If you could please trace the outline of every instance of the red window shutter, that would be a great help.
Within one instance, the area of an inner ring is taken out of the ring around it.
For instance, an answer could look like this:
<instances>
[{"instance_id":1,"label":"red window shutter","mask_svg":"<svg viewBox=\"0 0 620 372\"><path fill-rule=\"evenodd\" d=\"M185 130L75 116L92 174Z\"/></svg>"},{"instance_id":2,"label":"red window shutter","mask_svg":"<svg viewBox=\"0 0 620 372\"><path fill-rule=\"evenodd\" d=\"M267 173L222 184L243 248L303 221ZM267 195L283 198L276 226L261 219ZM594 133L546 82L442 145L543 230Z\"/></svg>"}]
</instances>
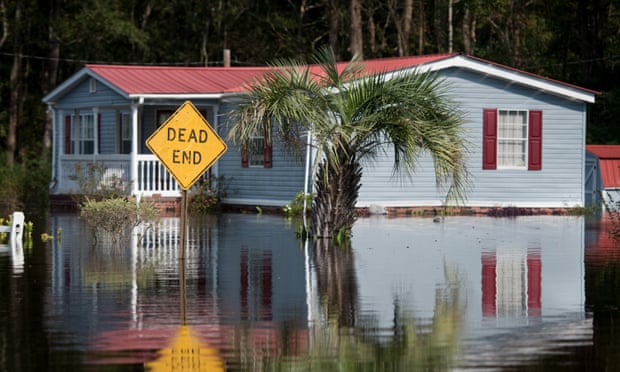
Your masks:
<instances>
[{"instance_id":1,"label":"red window shutter","mask_svg":"<svg viewBox=\"0 0 620 372\"><path fill-rule=\"evenodd\" d=\"M271 129L268 123L265 124L264 133L264 145L263 152L264 168L272 168L272 142L270 130Z\"/></svg>"},{"instance_id":2,"label":"red window shutter","mask_svg":"<svg viewBox=\"0 0 620 372\"><path fill-rule=\"evenodd\" d=\"M241 167L244 168L248 168L249 166L249 160L247 147L246 145L242 145L241 150Z\"/></svg>"},{"instance_id":3,"label":"red window shutter","mask_svg":"<svg viewBox=\"0 0 620 372\"><path fill-rule=\"evenodd\" d=\"M542 280L541 269L542 265L541 260L540 253L528 253L527 258L527 300L528 316L541 316L541 308Z\"/></svg>"},{"instance_id":4,"label":"red window shutter","mask_svg":"<svg viewBox=\"0 0 620 372\"><path fill-rule=\"evenodd\" d=\"M65 118L64 139L65 143L64 152L66 154L72 154L71 141L71 115L66 115Z\"/></svg>"},{"instance_id":5,"label":"red window shutter","mask_svg":"<svg viewBox=\"0 0 620 372\"><path fill-rule=\"evenodd\" d=\"M267 168L272 168L272 145L269 140L269 144L266 140L264 148L264 167Z\"/></svg>"},{"instance_id":6,"label":"red window shutter","mask_svg":"<svg viewBox=\"0 0 620 372\"><path fill-rule=\"evenodd\" d=\"M117 153L123 153L123 143L122 122L122 114L123 113L119 112L117 122L117 148L119 149Z\"/></svg>"},{"instance_id":7,"label":"red window shutter","mask_svg":"<svg viewBox=\"0 0 620 372\"><path fill-rule=\"evenodd\" d=\"M482 254L482 312L484 317L494 317L496 316L497 278L497 260L495 252L486 252Z\"/></svg>"},{"instance_id":8,"label":"red window shutter","mask_svg":"<svg viewBox=\"0 0 620 372\"><path fill-rule=\"evenodd\" d=\"M528 170L542 170L542 111L538 110L529 110L528 145Z\"/></svg>"},{"instance_id":9,"label":"red window shutter","mask_svg":"<svg viewBox=\"0 0 620 372\"><path fill-rule=\"evenodd\" d=\"M497 109L484 109L483 112L483 169L497 169Z\"/></svg>"}]
</instances>

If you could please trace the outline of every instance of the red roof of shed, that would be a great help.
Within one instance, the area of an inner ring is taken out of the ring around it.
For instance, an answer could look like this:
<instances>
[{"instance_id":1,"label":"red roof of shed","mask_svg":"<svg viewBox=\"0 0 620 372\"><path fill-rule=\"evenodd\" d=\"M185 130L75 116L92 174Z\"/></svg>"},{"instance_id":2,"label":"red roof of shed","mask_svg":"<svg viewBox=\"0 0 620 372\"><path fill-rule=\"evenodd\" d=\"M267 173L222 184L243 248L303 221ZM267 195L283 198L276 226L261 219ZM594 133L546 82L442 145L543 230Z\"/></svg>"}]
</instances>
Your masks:
<instances>
[{"instance_id":1,"label":"red roof of shed","mask_svg":"<svg viewBox=\"0 0 620 372\"><path fill-rule=\"evenodd\" d=\"M586 150L591 152L599 158L599 165L603 186L606 188L620 187L620 145L586 145Z\"/></svg>"}]
</instances>

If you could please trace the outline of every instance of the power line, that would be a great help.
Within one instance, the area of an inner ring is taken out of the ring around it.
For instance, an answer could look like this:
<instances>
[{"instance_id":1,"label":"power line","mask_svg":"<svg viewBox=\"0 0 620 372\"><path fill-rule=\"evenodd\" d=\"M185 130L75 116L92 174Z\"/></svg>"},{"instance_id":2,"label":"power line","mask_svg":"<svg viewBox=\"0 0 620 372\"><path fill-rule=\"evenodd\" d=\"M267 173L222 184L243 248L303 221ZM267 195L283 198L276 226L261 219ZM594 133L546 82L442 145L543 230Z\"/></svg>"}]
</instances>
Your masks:
<instances>
[{"instance_id":1,"label":"power line","mask_svg":"<svg viewBox=\"0 0 620 372\"><path fill-rule=\"evenodd\" d=\"M154 62L125 62L111 61L91 60L83 59L61 58L56 58L24 54L21 54L21 57L28 59L47 61L53 61L84 64L98 64L121 65L134 65L157 66L204 66L204 62L187 62L183 63L179 62L162 62L158 63ZM207 66L223 66L225 62L221 61L208 61ZM0 52L2 56L14 57L17 53L5 52ZM234 63L238 65L251 65L246 63L235 60Z\"/></svg>"},{"instance_id":2,"label":"power line","mask_svg":"<svg viewBox=\"0 0 620 372\"><path fill-rule=\"evenodd\" d=\"M560 66L585 64L594 62L603 61L612 61L619 60L620 56L610 56L608 57L601 57L588 59L584 59L564 62L552 64L533 66L525 66L520 68L524 70L535 69L554 67Z\"/></svg>"},{"instance_id":3,"label":"power line","mask_svg":"<svg viewBox=\"0 0 620 372\"><path fill-rule=\"evenodd\" d=\"M98 64L121 65L133 65L156 66L192 66L203 67L205 62L194 61L196 62L130 62L108 61L65 58L55 58L44 56L31 55L27 54L21 54L23 58L46 61L53 61L84 64ZM576 65L602 61L613 61L620 60L620 55L616 56L611 56L586 59L582 59L551 64L519 67L520 69L527 70L537 69L570 65ZM224 61L207 61L207 66L224 66ZM239 65L253 66L253 64L236 60L235 59L234 64ZM0 52L0 55L13 57L17 54L9 52Z\"/></svg>"}]
</instances>

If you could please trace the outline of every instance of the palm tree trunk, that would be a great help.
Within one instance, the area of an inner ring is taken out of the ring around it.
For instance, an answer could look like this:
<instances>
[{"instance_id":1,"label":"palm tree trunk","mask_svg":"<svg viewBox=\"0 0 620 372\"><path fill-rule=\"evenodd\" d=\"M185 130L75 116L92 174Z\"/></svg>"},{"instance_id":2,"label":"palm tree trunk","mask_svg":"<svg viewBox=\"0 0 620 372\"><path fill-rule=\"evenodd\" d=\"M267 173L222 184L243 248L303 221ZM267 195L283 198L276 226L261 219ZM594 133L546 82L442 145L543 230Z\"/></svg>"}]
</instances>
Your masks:
<instances>
[{"instance_id":1,"label":"palm tree trunk","mask_svg":"<svg viewBox=\"0 0 620 372\"><path fill-rule=\"evenodd\" d=\"M320 238L332 238L341 233L348 235L356 219L355 207L361 184L362 168L354 156L342 154L336 161L327 159L319 165L315 184L316 196L313 202L312 227L314 236Z\"/></svg>"}]
</instances>

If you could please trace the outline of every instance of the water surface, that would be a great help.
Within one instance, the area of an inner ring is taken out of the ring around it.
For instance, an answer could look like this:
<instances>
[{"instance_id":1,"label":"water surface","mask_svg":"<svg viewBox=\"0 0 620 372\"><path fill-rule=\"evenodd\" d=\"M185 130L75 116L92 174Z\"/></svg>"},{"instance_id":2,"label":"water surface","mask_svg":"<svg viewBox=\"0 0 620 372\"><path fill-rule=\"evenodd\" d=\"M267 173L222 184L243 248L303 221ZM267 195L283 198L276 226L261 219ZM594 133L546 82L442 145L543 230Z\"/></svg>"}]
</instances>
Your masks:
<instances>
[{"instance_id":1,"label":"water surface","mask_svg":"<svg viewBox=\"0 0 620 372\"><path fill-rule=\"evenodd\" d=\"M22 263L7 251L0 254L0 371L84 370L322 370L525 370L595 370L616 368L620 353L614 334L620 331L617 320L620 284L617 244L600 230L601 221L569 216L532 216L511 218L449 217L437 223L428 217L390 218L379 216L359 219L354 226L352 243L338 248L324 242L302 242L295 238L295 224L279 216L234 214L189 219L187 250L181 256L178 230L179 218L165 218L154 228L117 241L104 236L94 241L91 233L74 214L51 215L46 230L58 238L25 249Z\"/></svg>"}]
</instances>

